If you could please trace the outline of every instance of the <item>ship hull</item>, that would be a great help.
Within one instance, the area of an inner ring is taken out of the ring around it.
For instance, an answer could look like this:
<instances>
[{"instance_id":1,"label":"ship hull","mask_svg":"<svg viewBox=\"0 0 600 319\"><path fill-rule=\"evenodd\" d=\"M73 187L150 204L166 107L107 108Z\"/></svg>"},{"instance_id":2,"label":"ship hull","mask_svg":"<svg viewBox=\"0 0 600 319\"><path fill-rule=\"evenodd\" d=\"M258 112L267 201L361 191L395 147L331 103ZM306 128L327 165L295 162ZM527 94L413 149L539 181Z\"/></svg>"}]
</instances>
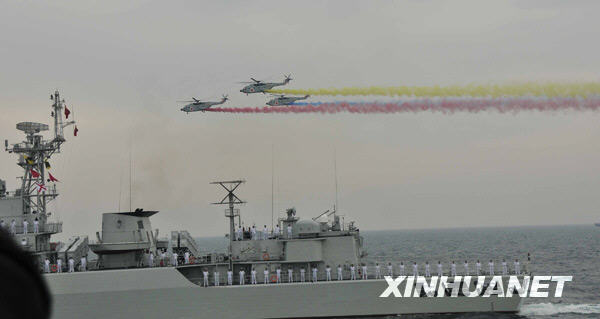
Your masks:
<instances>
[{"instance_id":1,"label":"ship hull","mask_svg":"<svg viewBox=\"0 0 600 319\"><path fill-rule=\"evenodd\" d=\"M388 285L384 280L367 280L353 281L231 286L202 288L192 283L174 268L156 268L45 275L53 295L53 318L241 318L300 318L321 317L376 316L403 314L438 313L491 312L515 313L519 311L522 300L519 296L509 298L483 297L470 298L462 297L380 298L379 296Z\"/></svg>"}]
</instances>

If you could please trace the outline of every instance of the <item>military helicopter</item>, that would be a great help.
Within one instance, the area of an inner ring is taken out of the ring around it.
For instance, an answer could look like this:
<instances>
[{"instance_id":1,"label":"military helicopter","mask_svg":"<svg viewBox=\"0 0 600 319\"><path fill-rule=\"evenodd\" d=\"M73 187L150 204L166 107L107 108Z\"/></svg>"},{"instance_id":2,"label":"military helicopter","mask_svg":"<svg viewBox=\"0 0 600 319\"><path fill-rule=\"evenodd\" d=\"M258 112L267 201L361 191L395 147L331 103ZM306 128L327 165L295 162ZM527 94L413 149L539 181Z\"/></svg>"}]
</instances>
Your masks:
<instances>
[{"instance_id":1,"label":"military helicopter","mask_svg":"<svg viewBox=\"0 0 600 319\"><path fill-rule=\"evenodd\" d=\"M188 101L177 101L180 102L190 103L181 108L181 111L188 113L191 112L203 111L207 110L213 106L215 105L219 105L225 103L228 99L228 95L223 95L221 101L218 102L214 102L202 101L192 97L192 100Z\"/></svg>"},{"instance_id":2,"label":"military helicopter","mask_svg":"<svg viewBox=\"0 0 600 319\"><path fill-rule=\"evenodd\" d=\"M286 76L283 82L264 82L251 78L252 82L240 82L243 83L250 83L250 84L241 89L240 92L248 94L255 93L262 93L266 94L266 90L267 91L277 86L285 85L292 80L291 74Z\"/></svg>"},{"instance_id":3,"label":"military helicopter","mask_svg":"<svg viewBox=\"0 0 600 319\"><path fill-rule=\"evenodd\" d=\"M278 94L276 95L273 94L273 96L277 96L266 103L266 104L271 106L288 105L289 105L299 100L303 100L308 98L309 96L310 95L306 95L302 97L297 97L281 95Z\"/></svg>"}]
</instances>

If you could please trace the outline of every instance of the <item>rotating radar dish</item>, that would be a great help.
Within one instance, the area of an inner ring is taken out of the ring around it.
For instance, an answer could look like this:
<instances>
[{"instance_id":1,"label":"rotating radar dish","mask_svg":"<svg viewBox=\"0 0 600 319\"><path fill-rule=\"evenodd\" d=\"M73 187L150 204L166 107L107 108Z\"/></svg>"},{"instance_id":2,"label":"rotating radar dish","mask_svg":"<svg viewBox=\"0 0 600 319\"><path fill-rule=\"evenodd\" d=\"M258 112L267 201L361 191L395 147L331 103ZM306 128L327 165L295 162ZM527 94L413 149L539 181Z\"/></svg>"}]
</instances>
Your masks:
<instances>
[{"instance_id":1,"label":"rotating radar dish","mask_svg":"<svg viewBox=\"0 0 600 319\"><path fill-rule=\"evenodd\" d=\"M47 124L32 122L21 122L16 125L17 129L22 131L26 133L27 134L33 134L38 133L42 131L47 131L49 128Z\"/></svg>"}]
</instances>

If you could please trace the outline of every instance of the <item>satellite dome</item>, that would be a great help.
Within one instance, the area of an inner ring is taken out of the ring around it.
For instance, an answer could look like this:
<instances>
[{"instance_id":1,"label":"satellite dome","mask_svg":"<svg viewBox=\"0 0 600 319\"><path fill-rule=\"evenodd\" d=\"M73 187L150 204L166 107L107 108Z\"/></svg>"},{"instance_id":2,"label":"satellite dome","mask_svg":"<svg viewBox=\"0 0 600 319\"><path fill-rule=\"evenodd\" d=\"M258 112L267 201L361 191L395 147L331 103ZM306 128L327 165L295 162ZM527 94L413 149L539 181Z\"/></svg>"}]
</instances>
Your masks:
<instances>
[{"instance_id":1,"label":"satellite dome","mask_svg":"<svg viewBox=\"0 0 600 319\"><path fill-rule=\"evenodd\" d=\"M320 232L320 227L318 223L312 220L301 220L296 223L296 226L298 235L309 234L315 234Z\"/></svg>"}]
</instances>

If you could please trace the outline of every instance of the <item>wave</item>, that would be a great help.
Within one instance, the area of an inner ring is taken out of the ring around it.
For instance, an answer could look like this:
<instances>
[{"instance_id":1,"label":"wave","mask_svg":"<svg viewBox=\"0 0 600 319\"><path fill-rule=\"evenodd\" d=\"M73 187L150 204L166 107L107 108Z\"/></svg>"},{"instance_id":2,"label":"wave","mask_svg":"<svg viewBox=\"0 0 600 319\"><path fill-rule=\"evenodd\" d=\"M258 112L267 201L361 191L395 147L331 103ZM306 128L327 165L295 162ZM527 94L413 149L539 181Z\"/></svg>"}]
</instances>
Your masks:
<instances>
[{"instance_id":1,"label":"wave","mask_svg":"<svg viewBox=\"0 0 600 319\"><path fill-rule=\"evenodd\" d=\"M526 316L547 316L564 313L592 314L600 314L600 304L563 304L543 303L538 304L533 304L523 305L519 314Z\"/></svg>"}]
</instances>

